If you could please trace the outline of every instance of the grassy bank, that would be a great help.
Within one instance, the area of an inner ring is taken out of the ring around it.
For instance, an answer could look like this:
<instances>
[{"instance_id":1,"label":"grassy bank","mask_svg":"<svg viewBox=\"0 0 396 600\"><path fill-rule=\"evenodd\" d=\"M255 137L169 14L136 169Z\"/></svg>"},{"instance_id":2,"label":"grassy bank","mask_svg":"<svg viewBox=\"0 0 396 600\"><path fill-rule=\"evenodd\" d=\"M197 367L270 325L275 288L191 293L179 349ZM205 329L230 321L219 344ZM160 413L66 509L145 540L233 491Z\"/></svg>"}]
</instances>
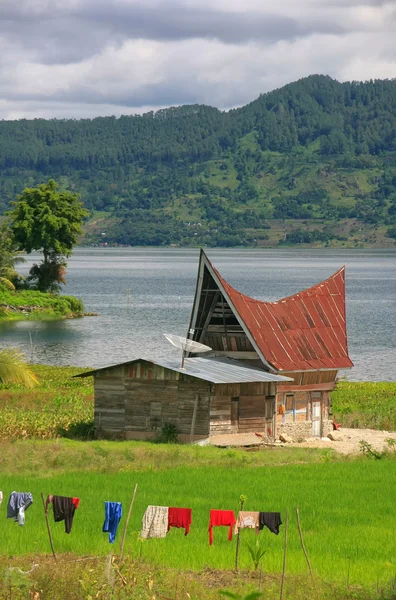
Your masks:
<instances>
[{"instance_id":1,"label":"grassy bank","mask_svg":"<svg viewBox=\"0 0 396 600\"><path fill-rule=\"evenodd\" d=\"M19 320L28 318L36 320L69 318L73 317L82 316L84 312L84 307L82 301L72 296L55 295L31 290L11 291L0 287L0 320Z\"/></svg>"},{"instance_id":2,"label":"grassy bank","mask_svg":"<svg viewBox=\"0 0 396 600\"><path fill-rule=\"evenodd\" d=\"M226 590L236 594L230 598L243 599L249 592L256 592L260 589L265 600L278 600L281 576L242 570L237 573L230 570L219 571L207 568L199 572L182 572L176 569L155 567L146 561L128 557L121 563L111 560L110 556L97 559L81 560L77 555L66 554L55 563L52 557L42 555L27 557L23 559L16 557L11 561L0 561L0 596L0 600L24 600L28 597L34 600L91 600L96 597L105 600L125 600L129 599L150 600L220 600L225 597L220 592ZM395 582L379 582L369 586L339 584L317 579L313 580L306 575L297 576L286 574L284 599L303 600L375 600L394 600ZM32 569L32 563L37 565L33 572L25 576L15 569L20 568L25 571ZM10 572L9 567L15 570Z\"/></svg>"},{"instance_id":3,"label":"grassy bank","mask_svg":"<svg viewBox=\"0 0 396 600\"><path fill-rule=\"evenodd\" d=\"M207 568L199 572L182 572L176 569L156 567L141 559L126 558L122 563L112 561L110 556L97 559L81 560L77 555L66 554L55 563L52 557L42 555L27 557L23 559L16 557L11 561L0 561L0 596L0 600L24 600L28 597L34 600L91 600L96 597L105 600L125 600L129 599L150 600L220 600L225 597L220 593L226 590L236 594L230 598L243 599L249 593L261 590L263 600L279 600L280 575L241 570L237 573L230 570L214 570ZM306 575L298 576L287 574L285 580L284 599L292 600L394 600L395 582L379 582L369 586L338 584L316 578L313 580ZM25 576L15 569L20 568L25 571L32 569L32 563L37 565L33 572Z\"/></svg>"}]
</instances>

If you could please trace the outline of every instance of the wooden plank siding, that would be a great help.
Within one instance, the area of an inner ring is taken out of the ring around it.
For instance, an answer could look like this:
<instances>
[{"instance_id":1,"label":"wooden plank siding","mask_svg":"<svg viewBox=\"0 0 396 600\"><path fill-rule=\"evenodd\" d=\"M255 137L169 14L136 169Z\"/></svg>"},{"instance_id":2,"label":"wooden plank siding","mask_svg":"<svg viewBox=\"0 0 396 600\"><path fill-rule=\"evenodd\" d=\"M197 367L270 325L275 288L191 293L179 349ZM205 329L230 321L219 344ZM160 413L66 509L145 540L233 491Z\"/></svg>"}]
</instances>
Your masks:
<instances>
[{"instance_id":1,"label":"wooden plank siding","mask_svg":"<svg viewBox=\"0 0 396 600\"><path fill-rule=\"evenodd\" d=\"M274 397L276 389L273 384L262 382L256 383L228 384L219 384L214 386L214 391L211 399L210 410L210 434L213 435L221 433L232 433L261 432L265 431L268 425L272 426L273 420L272 413L266 420L266 401L270 396ZM232 402L238 402L238 417L236 422L232 422Z\"/></svg>"},{"instance_id":2,"label":"wooden plank siding","mask_svg":"<svg viewBox=\"0 0 396 600\"><path fill-rule=\"evenodd\" d=\"M111 368L94 375L95 401L95 424L98 437L129 439L141 439L153 437L167 422L176 426L181 438L190 436L194 407L198 399L194 431L194 439L206 438L209 434L209 409L211 384L178 372L173 371L146 361L140 361L132 365Z\"/></svg>"}]
</instances>

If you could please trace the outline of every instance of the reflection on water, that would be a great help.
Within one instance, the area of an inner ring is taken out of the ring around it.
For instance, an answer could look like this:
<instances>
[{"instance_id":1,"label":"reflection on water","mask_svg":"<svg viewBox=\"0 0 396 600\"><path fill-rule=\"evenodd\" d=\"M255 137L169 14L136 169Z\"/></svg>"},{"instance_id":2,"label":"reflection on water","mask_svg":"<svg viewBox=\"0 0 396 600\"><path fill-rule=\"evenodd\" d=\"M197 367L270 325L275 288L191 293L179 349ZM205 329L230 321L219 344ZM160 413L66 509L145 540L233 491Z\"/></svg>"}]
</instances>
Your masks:
<instances>
[{"instance_id":1,"label":"reflection on water","mask_svg":"<svg viewBox=\"0 0 396 600\"><path fill-rule=\"evenodd\" d=\"M168 344L162 334L166 332L186 335L194 294L199 252L191 249L89 249L77 249L69 261L66 293L82 298L87 311L98 312L100 316L71 320L43 322L31 321L0 324L0 346L14 346L22 349L30 361L51 364L68 364L97 367L128 360L141 355L152 357L176 356L178 351ZM253 297L264 300L276 300L310 286L327 277L345 263L347 270L347 311L350 353L356 367L347 374L348 378L362 380L396 380L396 337L394 332L396 285L396 251L347 250L207 250L209 256L221 273L234 287ZM34 259L28 256L28 262L20 270L26 273Z\"/></svg>"}]
</instances>

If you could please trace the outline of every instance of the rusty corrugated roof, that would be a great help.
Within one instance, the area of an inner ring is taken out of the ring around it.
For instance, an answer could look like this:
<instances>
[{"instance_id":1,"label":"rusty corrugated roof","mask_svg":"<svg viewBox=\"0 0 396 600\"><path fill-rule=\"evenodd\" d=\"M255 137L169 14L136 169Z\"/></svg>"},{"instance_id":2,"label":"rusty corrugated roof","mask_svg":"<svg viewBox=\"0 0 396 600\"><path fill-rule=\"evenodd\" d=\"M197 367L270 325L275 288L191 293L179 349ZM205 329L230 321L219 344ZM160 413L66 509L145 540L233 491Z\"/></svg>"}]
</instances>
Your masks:
<instances>
[{"instance_id":1,"label":"rusty corrugated roof","mask_svg":"<svg viewBox=\"0 0 396 600\"><path fill-rule=\"evenodd\" d=\"M345 267L343 267L326 280L298 293L275 302L265 302L253 299L236 290L224 280L212 264L208 262L220 285L225 291L231 306L236 310L265 359L279 371L293 371L348 368L354 366L348 354L345 301Z\"/></svg>"}]
</instances>

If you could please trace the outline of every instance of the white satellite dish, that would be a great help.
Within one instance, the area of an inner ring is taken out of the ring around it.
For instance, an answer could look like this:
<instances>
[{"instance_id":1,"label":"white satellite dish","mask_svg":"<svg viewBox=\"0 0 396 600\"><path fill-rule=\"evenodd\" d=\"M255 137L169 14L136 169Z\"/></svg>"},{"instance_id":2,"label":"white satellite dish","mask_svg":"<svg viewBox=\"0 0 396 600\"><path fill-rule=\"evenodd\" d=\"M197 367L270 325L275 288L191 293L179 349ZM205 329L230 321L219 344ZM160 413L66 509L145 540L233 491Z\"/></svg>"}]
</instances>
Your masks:
<instances>
[{"instance_id":1,"label":"white satellite dish","mask_svg":"<svg viewBox=\"0 0 396 600\"><path fill-rule=\"evenodd\" d=\"M182 361L181 368L184 368L184 356L185 352L194 353L201 353L208 352L212 350L212 348L208 346L192 340L188 339L184 337L171 334L164 334L165 338L174 346L182 350Z\"/></svg>"}]
</instances>

